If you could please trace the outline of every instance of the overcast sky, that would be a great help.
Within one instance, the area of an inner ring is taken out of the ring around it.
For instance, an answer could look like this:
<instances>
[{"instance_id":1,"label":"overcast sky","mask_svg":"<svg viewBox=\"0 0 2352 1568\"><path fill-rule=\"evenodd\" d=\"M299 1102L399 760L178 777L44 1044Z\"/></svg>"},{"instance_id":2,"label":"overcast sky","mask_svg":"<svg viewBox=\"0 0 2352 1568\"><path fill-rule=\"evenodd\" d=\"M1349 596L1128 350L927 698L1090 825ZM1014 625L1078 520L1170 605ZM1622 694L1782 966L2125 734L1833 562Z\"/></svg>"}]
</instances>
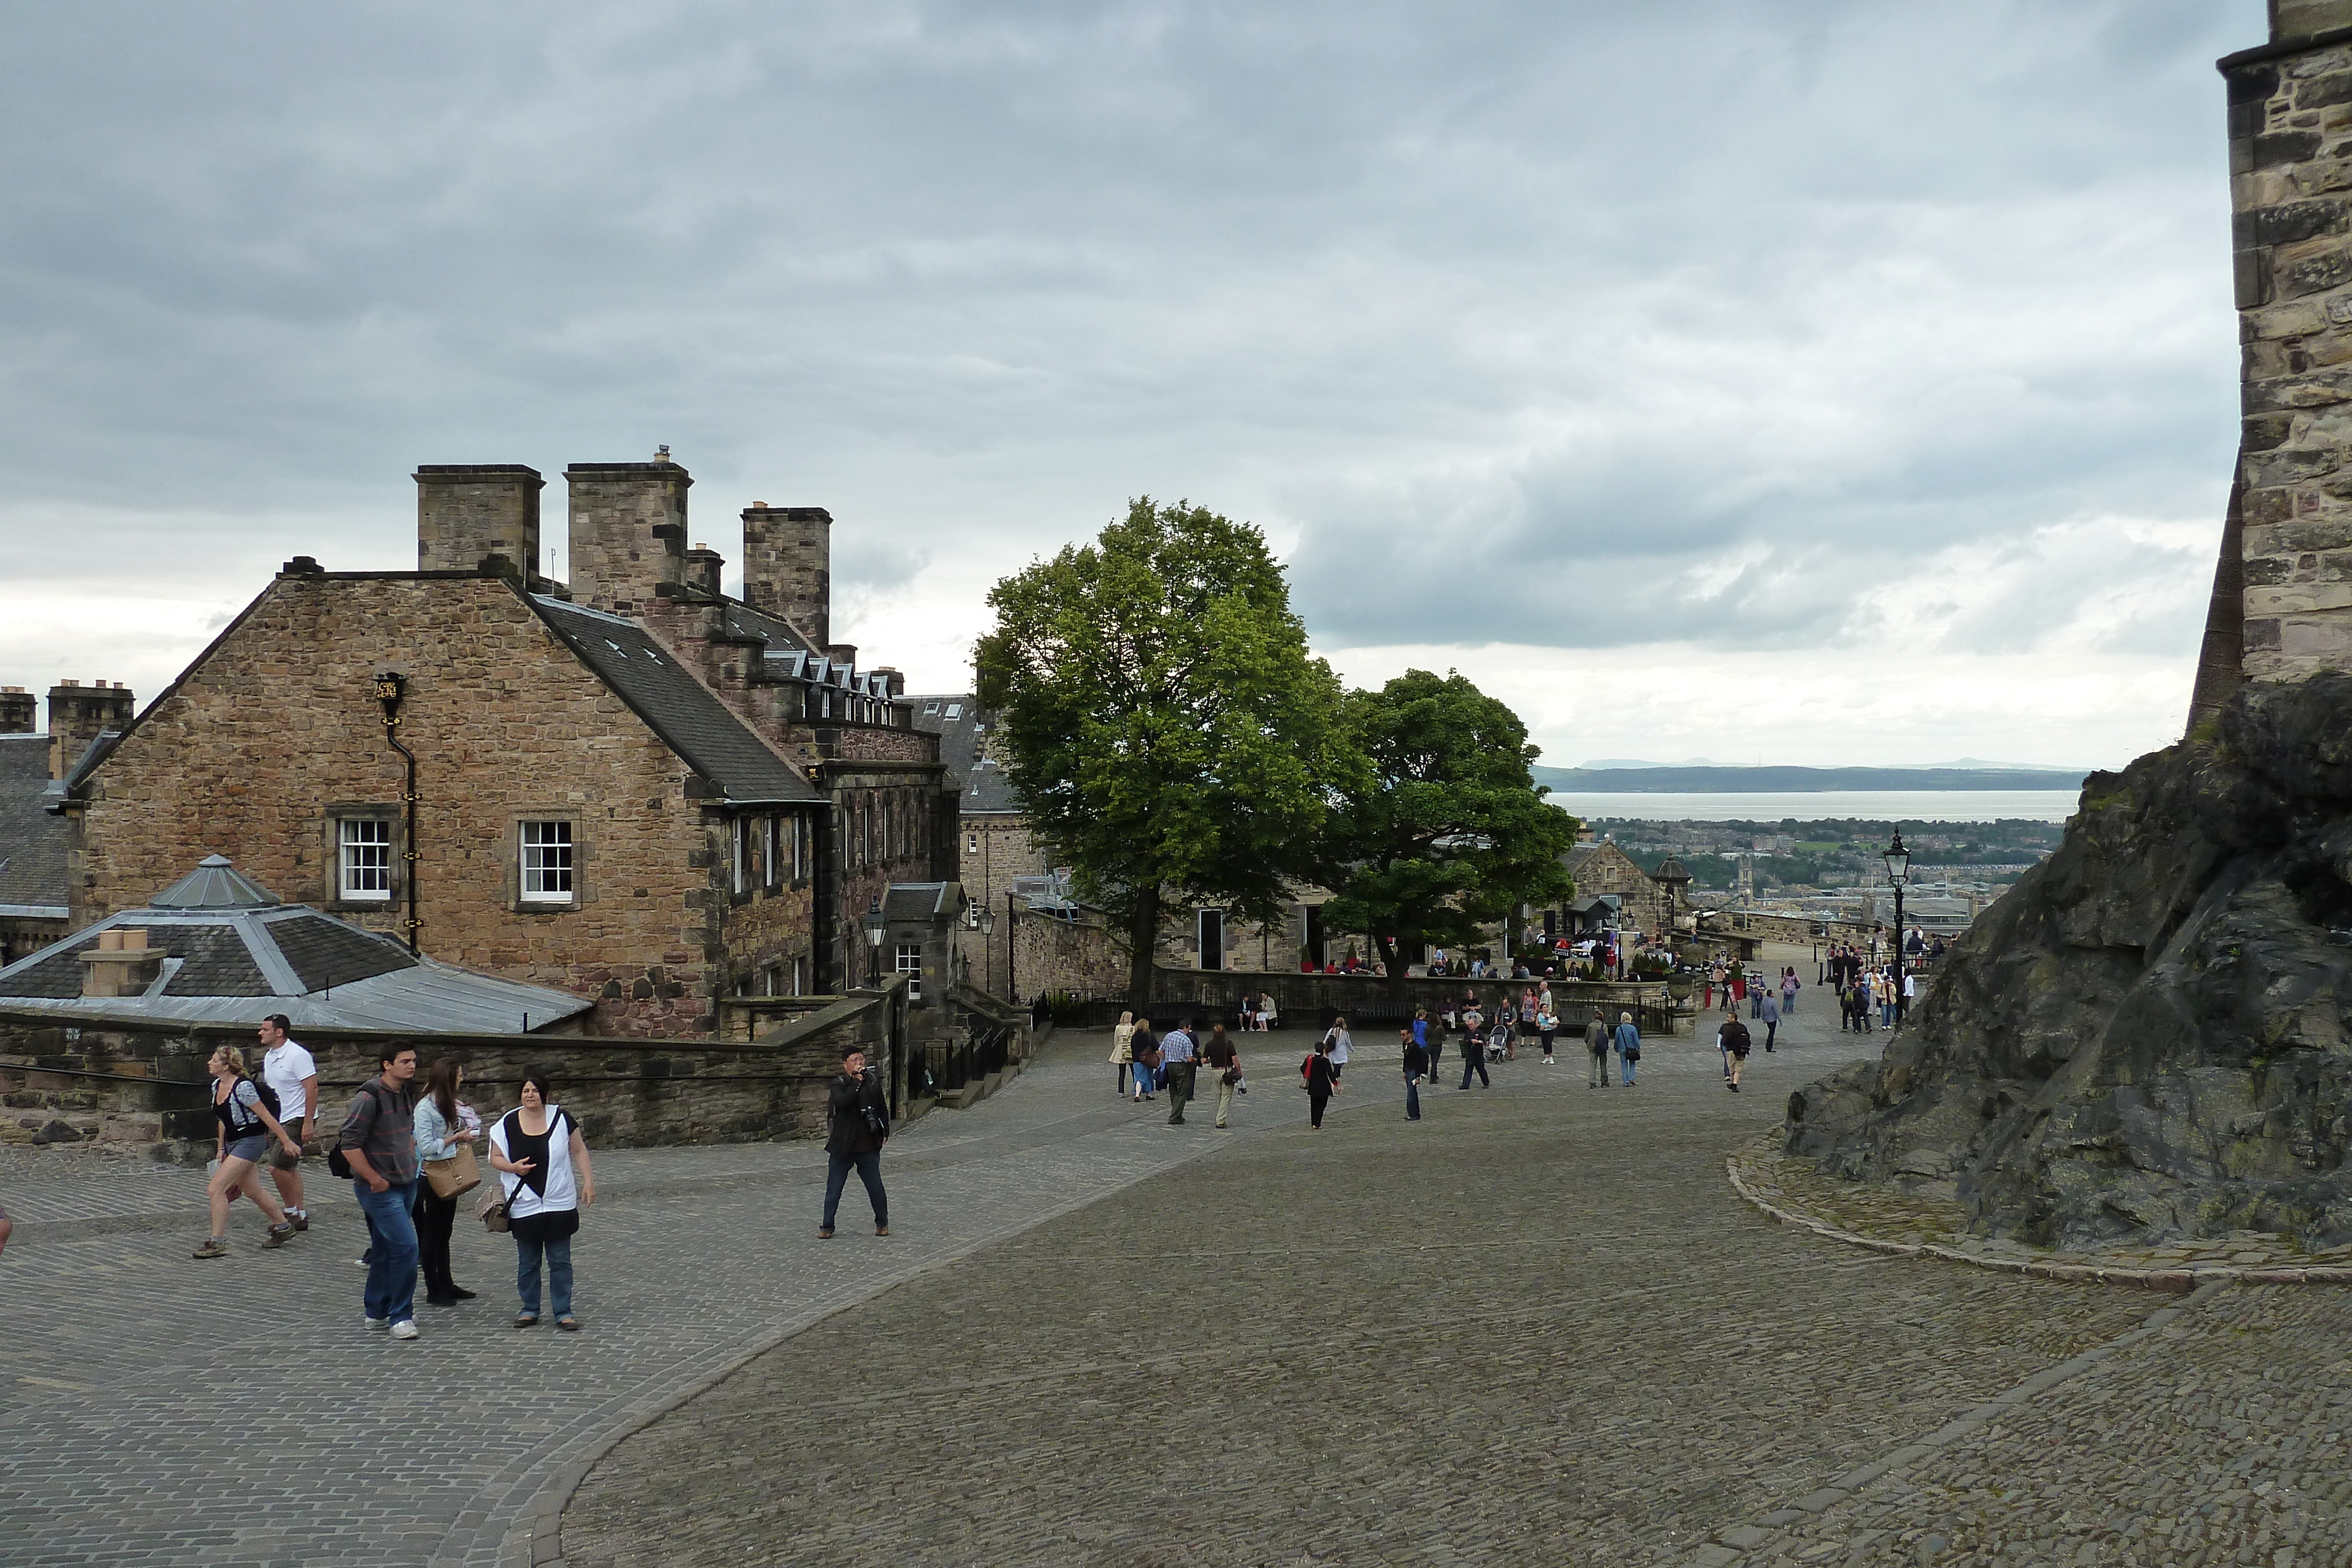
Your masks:
<instances>
[{"instance_id":1,"label":"overcast sky","mask_svg":"<svg viewBox=\"0 0 2352 1568\"><path fill-rule=\"evenodd\" d=\"M747 501L828 506L835 518L836 632L929 690L962 686L987 583L1119 516L1132 495L1189 498L1267 529L1317 646L1355 683L1452 665L1517 705L1553 764L1605 757L1837 764L1990 758L2113 766L2178 735L2236 436L2222 89L2212 59L2264 39L2262 0L1893 5L1876 3L1018 4L118 4L9 7L0 112L0 682L120 679L150 696L294 553L341 570L413 566L415 465L521 461L548 473L548 543L562 548L562 465L673 452L696 476L694 537L735 558Z\"/></svg>"}]
</instances>

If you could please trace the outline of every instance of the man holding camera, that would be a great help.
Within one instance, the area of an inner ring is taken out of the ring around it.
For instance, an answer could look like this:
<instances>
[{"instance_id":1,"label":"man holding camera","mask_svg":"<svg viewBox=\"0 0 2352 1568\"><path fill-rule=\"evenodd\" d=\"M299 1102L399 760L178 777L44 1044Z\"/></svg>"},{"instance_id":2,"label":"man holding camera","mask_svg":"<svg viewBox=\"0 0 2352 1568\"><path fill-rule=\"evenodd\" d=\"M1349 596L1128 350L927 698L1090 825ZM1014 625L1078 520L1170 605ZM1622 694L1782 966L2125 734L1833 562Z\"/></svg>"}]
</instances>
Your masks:
<instances>
[{"instance_id":1,"label":"man holding camera","mask_svg":"<svg viewBox=\"0 0 2352 1568\"><path fill-rule=\"evenodd\" d=\"M832 1238L838 1207L851 1169L856 1170L873 1206L877 1236L888 1236L887 1202L879 1170L880 1152L890 1132L888 1103L880 1082L867 1072L866 1056L853 1046L844 1051L842 1072L831 1082L828 1103L828 1134L825 1145L829 1166L819 1238Z\"/></svg>"}]
</instances>

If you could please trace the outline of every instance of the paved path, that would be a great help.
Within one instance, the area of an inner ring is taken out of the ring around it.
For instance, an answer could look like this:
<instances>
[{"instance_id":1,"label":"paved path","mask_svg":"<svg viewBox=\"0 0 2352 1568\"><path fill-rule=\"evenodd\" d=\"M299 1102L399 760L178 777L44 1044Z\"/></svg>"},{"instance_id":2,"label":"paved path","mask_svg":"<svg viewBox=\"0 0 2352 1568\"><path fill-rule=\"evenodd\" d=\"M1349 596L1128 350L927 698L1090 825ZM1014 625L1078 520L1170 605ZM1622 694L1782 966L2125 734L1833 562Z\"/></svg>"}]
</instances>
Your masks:
<instances>
[{"instance_id":1,"label":"paved path","mask_svg":"<svg viewBox=\"0 0 2352 1568\"><path fill-rule=\"evenodd\" d=\"M1726 1094L1712 1054L1686 1043L1653 1050L1638 1090L1586 1091L1581 1068L1513 1065L1493 1092L1443 1090L1412 1125L1376 1069L1316 1134L1293 1093L1252 1098L1253 1135L908 1282L787 1341L619 1445L589 1473L562 1521L568 1568L761 1563L1157 1565L1691 1563L1701 1564L2341 1563L2349 1560L2343 1359L2352 1292L2228 1286L2185 1301L1872 1255L1769 1224L1725 1192L1722 1156L1776 1116L1785 1091L1859 1046L1801 1022L1791 1053L1755 1061L1750 1093Z\"/></svg>"},{"instance_id":2,"label":"paved path","mask_svg":"<svg viewBox=\"0 0 2352 1568\"><path fill-rule=\"evenodd\" d=\"M1164 1106L1130 1107L1112 1096L1101 1046L1084 1039L970 1111L928 1116L894 1140L887 1161L894 1236L874 1239L854 1182L841 1236L821 1244L814 1235L824 1166L820 1150L801 1143L599 1154L600 1197L575 1248L583 1334L512 1331L512 1246L460 1214L456 1271L482 1299L453 1310L420 1308L424 1339L398 1344L360 1325L362 1226L346 1187L312 1172L313 1230L279 1252L258 1250L259 1214L243 1205L232 1224L233 1257L201 1264L187 1256L203 1234L201 1173L92 1157L11 1154L0 1166L0 1196L20 1223L0 1270L0 1564L14 1568L55 1564L351 1564L354 1568L530 1563L530 1499L622 1429L754 1349L902 1281L1196 1155L1210 1145L1202 1126L1165 1127Z\"/></svg>"}]
</instances>

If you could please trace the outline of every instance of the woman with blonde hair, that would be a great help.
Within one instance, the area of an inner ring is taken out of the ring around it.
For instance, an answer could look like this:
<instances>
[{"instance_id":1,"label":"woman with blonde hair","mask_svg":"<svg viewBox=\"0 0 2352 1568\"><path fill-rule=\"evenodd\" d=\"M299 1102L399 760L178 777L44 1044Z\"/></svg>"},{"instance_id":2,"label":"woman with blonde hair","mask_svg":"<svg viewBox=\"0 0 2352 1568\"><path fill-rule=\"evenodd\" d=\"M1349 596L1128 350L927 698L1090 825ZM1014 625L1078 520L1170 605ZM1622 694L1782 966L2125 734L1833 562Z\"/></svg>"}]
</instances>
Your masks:
<instances>
[{"instance_id":1,"label":"woman with blonde hair","mask_svg":"<svg viewBox=\"0 0 2352 1568\"><path fill-rule=\"evenodd\" d=\"M1132 1042L1137 1028L1131 1010L1123 1010L1118 1022L1114 1026L1111 1051L1108 1059L1115 1066L1115 1093L1127 1094L1133 1060Z\"/></svg>"},{"instance_id":2,"label":"woman with blonde hair","mask_svg":"<svg viewBox=\"0 0 2352 1568\"><path fill-rule=\"evenodd\" d=\"M207 1063L215 1081L211 1096L216 1124L216 1154L207 1188L210 1211L210 1236L192 1255L200 1260L227 1255L226 1234L230 1207L240 1193L251 1198L271 1222L264 1247L280 1247L294 1235L294 1227L267 1186L256 1179L257 1166L273 1137L289 1153L299 1156L299 1150L249 1074L240 1048L224 1043Z\"/></svg>"}]
</instances>

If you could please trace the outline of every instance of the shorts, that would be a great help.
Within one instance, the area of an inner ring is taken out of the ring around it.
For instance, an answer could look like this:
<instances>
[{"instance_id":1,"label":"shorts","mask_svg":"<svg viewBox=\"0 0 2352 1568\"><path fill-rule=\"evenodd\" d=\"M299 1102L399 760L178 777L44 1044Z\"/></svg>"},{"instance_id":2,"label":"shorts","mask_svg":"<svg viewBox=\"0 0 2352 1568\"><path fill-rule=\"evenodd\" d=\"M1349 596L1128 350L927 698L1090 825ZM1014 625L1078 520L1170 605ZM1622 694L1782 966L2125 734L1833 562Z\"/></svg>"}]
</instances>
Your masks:
<instances>
[{"instance_id":1,"label":"shorts","mask_svg":"<svg viewBox=\"0 0 2352 1568\"><path fill-rule=\"evenodd\" d=\"M300 1159L300 1148L305 1141L307 1123L303 1118L298 1118L280 1124L297 1146L296 1152L289 1155L281 1143L273 1151L271 1162L274 1167L280 1170L291 1170L297 1167Z\"/></svg>"},{"instance_id":2,"label":"shorts","mask_svg":"<svg viewBox=\"0 0 2352 1568\"><path fill-rule=\"evenodd\" d=\"M224 1160L238 1159L257 1163L262 1157L268 1144L268 1138L257 1135L238 1139L226 1144L223 1155Z\"/></svg>"}]
</instances>

